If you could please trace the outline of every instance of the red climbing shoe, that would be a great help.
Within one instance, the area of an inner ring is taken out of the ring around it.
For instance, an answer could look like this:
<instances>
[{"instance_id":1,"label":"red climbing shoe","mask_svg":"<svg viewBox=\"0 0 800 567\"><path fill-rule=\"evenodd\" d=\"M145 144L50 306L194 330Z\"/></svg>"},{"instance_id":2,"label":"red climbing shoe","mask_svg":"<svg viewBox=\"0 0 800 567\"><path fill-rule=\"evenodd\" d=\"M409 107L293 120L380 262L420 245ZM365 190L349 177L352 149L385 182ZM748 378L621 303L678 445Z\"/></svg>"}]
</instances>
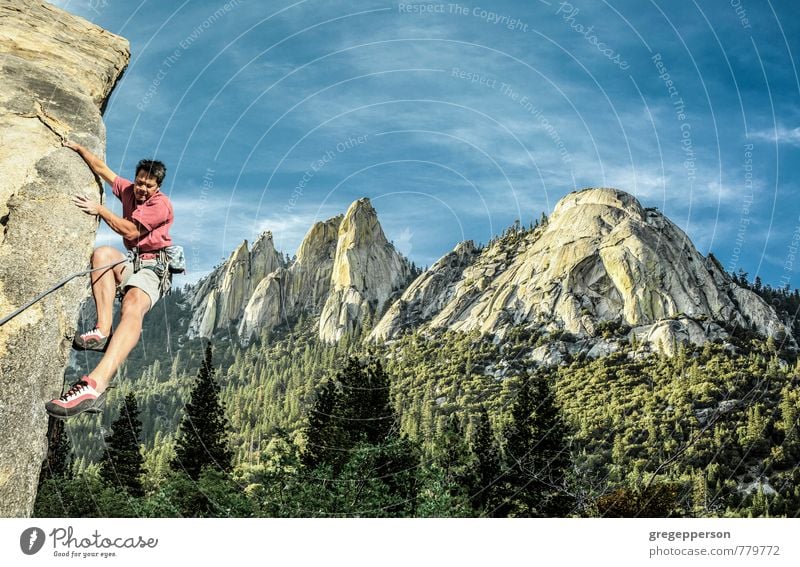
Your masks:
<instances>
[{"instance_id":1,"label":"red climbing shoe","mask_svg":"<svg viewBox=\"0 0 800 567\"><path fill-rule=\"evenodd\" d=\"M99 394L96 390L96 382L87 376L84 376L81 380L71 386L69 390L60 397L49 401L45 406L47 413L55 418L64 419L88 411L96 413L104 401L105 396L105 392Z\"/></svg>"},{"instance_id":2,"label":"red climbing shoe","mask_svg":"<svg viewBox=\"0 0 800 567\"><path fill-rule=\"evenodd\" d=\"M92 330L75 337L73 343L73 347L77 350L89 350L103 352L106 350L111 334L106 336L97 328L92 329Z\"/></svg>"}]
</instances>

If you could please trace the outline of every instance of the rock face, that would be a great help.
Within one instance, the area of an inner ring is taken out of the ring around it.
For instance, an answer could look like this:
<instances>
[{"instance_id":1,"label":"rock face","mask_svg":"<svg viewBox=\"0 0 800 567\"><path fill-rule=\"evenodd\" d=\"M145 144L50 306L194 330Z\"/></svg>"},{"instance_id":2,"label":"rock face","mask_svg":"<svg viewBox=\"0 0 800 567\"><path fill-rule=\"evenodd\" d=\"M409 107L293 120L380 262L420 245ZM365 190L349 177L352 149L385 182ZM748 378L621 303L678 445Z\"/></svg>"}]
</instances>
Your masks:
<instances>
[{"instance_id":1,"label":"rock face","mask_svg":"<svg viewBox=\"0 0 800 567\"><path fill-rule=\"evenodd\" d=\"M298 250L296 259L288 269L281 269L269 275L259 283L245 307L238 329L240 339L243 344L247 344L252 336L263 329L271 329L302 312L318 315L328 294L336 247L338 229L343 217L339 215L326 221L315 223L306 235Z\"/></svg>"},{"instance_id":2,"label":"rock face","mask_svg":"<svg viewBox=\"0 0 800 567\"><path fill-rule=\"evenodd\" d=\"M78 155L60 144L65 137L83 144L99 155L104 155L105 129L100 115L110 93L129 61L128 41L42 2L0 1L0 199L0 316L8 313L69 274L87 266L98 222L74 208L69 197L75 193L98 197L102 187ZM46 451L47 418L43 403L61 393L64 371L79 309L88 292L87 279L74 281L0 327L0 376L16 388L0 391L0 517L27 516L31 514L39 473Z\"/></svg>"},{"instance_id":3,"label":"rock face","mask_svg":"<svg viewBox=\"0 0 800 567\"><path fill-rule=\"evenodd\" d=\"M267 275L282 267L283 261L274 246L271 232L265 232L256 239L251 251L246 240L239 246L222 266L201 282L192 295L191 299L193 314L189 332L191 336L210 337L215 330L222 329L239 322L247 305L258 286Z\"/></svg>"},{"instance_id":4,"label":"rock face","mask_svg":"<svg viewBox=\"0 0 800 567\"><path fill-rule=\"evenodd\" d=\"M240 341L246 345L260 331L291 321L303 313L320 317L319 334L324 341L335 342L346 332L363 323L365 318L372 317L396 298L410 279L410 265L386 239L374 209L367 198L351 204L346 214L313 224L297 251L296 259L288 266L281 265L281 255L273 250L271 236L260 240L265 243L249 252L245 241L221 267L200 283L192 294L193 317L189 335L209 337L217 330L236 323Z\"/></svg>"},{"instance_id":5,"label":"rock face","mask_svg":"<svg viewBox=\"0 0 800 567\"><path fill-rule=\"evenodd\" d=\"M711 259L704 258L676 225L654 209L644 209L633 196L614 189L590 189L572 193L558 203L548 223L533 231L497 241L485 249L463 269L453 252L416 280L376 326L372 339L381 340L391 339L406 328L425 324L429 329L474 330L501 336L512 325L523 324L541 331L566 331L580 338L595 336L598 324L613 321L633 327L639 340L660 342L668 351L676 342L688 341L698 344L725 334L719 325L701 324L703 320L753 327L766 337L789 332L761 297L732 283ZM676 320L667 325L661 322L668 319ZM447 268L454 261L458 269Z\"/></svg>"},{"instance_id":6,"label":"rock face","mask_svg":"<svg viewBox=\"0 0 800 567\"><path fill-rule=\"evenodd\" d=\"M421 275L407 288L398 301L392 304L388 311L371 332L370 339L385 340L393 338L407 329L411 329L427 321L440 312L456 295L465 270L477 260L480 254L471 240L457 244L455 249L436 262L431 268Z\"/></svg>"},{"instance_id":7,"label":"rock face","mask_svg":"<svg viewBox=\"0 0 800 567\"><path fill-rule=\"evenodd\" d=\"M327 342L336 342L347 332L362 324L365 318L381 312L389 300L401 291L411 273L409 264L387 240L378 221L376 212L367 199L360 199L351 205L339 227L336 251L331 278L331 291L323 308L320 320L320 338Z\"/></svg>"},{"instance_id":8,"label":"rock face","mask_svg":"<svg viewBox=\"0 0 800 567\"><path fill-rule=\"evenodd\" d=\"M343 219L343 215L338 215L326 221L315 223L306 235L297 252L297 258L291 268L293 279L291 290L291 294L293 308L305 310L316 314L321 311L329 292L334 260L336 254L339 229Z\"/></svg>"}]
</instances>

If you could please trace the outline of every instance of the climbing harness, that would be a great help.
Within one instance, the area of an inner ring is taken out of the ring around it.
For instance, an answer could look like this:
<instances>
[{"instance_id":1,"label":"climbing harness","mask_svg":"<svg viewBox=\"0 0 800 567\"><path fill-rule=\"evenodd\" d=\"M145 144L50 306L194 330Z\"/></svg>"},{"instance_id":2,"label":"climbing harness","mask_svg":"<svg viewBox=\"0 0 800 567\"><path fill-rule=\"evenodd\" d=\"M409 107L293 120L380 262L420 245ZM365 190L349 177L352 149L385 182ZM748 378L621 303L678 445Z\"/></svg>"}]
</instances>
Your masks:
<instances>
[{"instance_id":1,"label":"climbing harness","mask_svg":"<svg viewBox=\"0 0 800 567\"><path fill-rule=\"evenodd\" d=\"M172 245L156 251L140 253L135 247L132 251L133 255L133 270L135 274L142 269L151 269L159 279L159 288L160 296L163 297L171 293L172 275L185 273L185 258L183 246L177 245ZM152 255L151 259L156 260L155 264L141 264L145 259L141 257L143 254ZM120 300L123 290L119 290Z\"/></svg>"},{"instance_id":2,"label":"climbing harness","mask_svg":"<svg viewBox=\"0 0 800 567\"><path fill-rule=\"evenodd\" d=\"M183 246L173 245L152 253L158 261L155 265L142 265L139 251L135 248L129 251L123 259L107 265L78 272L71 275L37 296L0 320L0 327L45 297L63 286L74 278L97 271L110 269L125 262L132 262L134 274L143 268L152 269L159 278L161 297L170 293L171 289L172 274L180 274L185 273L185 258ZM121 294L122 290L118 290L118 294Z\"/></svg>"},{"instance_id":3,"label":"climbing harness","mask_svg":"<svg viewBox=\"0 0 800 567\"><path fill-rule=\"evenodd\" d=\"M123 259L107 265L78 272L69 276L23 305L13 312L0 320L0 326L2 326L10 320L36 303L45 297L63 286L74 278L97 271L109 269L114 267L131 259L130 254Z\"/></svg>"}]
</instances>

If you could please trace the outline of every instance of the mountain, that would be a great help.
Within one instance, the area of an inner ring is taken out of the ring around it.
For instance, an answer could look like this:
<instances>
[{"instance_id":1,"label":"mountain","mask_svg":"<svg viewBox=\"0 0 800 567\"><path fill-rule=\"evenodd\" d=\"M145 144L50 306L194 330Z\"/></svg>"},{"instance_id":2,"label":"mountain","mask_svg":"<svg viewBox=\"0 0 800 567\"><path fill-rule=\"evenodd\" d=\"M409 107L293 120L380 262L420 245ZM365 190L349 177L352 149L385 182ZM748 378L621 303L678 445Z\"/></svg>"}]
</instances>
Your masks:
<instances>
[{"instance_id":1,"label":"mountain","mask_svg":"<svg viewBox=\"0 0 800 567\"><path fill-rule=\"evenodd\" d=\"M369 337L372 342L388 342L411 330L477 332L501 342L509 330L520 326L547 339L530 356L534 362L551 364L581 352L593 357L614 353L622 342L637 342L644 352L660 350L671 356L681 344L701 345L710 340L725 342L733 329L750 329L796 349L792 333L769 304L728 276L713 257L700 255L685 233L655 208L644 208L635 197L617 189L593 188L571 193L559 201L550 218L526 231L516 226L481 249L469 240L460 244L412 281L409 264L387 240L369 199L359 199L342 215L312 225L291 265L284 265L281 254L275 251L270 233L264 233L250 251L244 241L227 261L191 291L192 319L189 336L210 337L214 332L234 326L243 345L262 331L290 323L303 314L318 318L318 335L329 344L378 317ZM609 330L622 331L623 339L608 340Z\"/></svg>"},{"instance_id":2,"label":"mountain","mask_svg":"<svg viewBox=\"0 0 800 567\"><path fill-rule=\"evenodd\" d=\"M210 336L215 330L224 329L241 319L245 307L261 281L268 275L282 267L284 262L280 254L275 250L271 232L265 232L256 239L251 250L247 241L242 242L225 263L197 285L191 296L192 317L189 329L190 336Z\"/></svg>"},{"instance_id":3,"label":"mountain","mask_svg":"<svg viewBox=\"0 0 800 567\"><path fill-rule=\"evenodd\" d=\"M364 322L379 315L391 301L397 298L411 278L411 264L386 240L375 210L367 198L352 203L345 214L312 225L301 244L294 261L287 266L279 253L275 251L270 233L264 233L250 250L244 241L223 264L194 287L190 294L192 317L189 329L189 337L210 337L216 332L235 324L241 343L246 345L254 335L292 321L304 314L320 317L319 336L325 342L336 342L346 333L359 328Z\"/></svg>"},{"instance_id":4,"label":"mountain","mask_svg":"<svg viewBox=\"0 0 800 567\"><path fill-rule=\"evenodd\" d=\"M565 334L577 340L568 341L571 353L607 354L617 348L599 336L610 324L628 327L626 341L635 340L671 355L679 343L702 344L709 340L725 339L731 327L750 328L765 336L794 343L790 331L780 320L773 309L753 292L738 286L711 258L702 257L685 233L656 209L642 207L634 197L620 190L600 188L573 192L560 200L547 222L529 231L513 230L478 252L471 243L462 243L416 279L376 325L370 337L375 341L388 341L413 328L467 332L475 330L501 340L507 331L518 324L553 340L533 355L540 362L558 362L565 343L554 339Z\"/></svg>"},{"instance_id":5,"label":"mountain","mask_svg":"<svg viewBox=\"0 0 800 567\"><path fill-rule=\"evenodd\" d=\"M365 318L380 313L394 295L406 285L411 273L410 265L387 240L378 221L376 213L368 199L360 199L351 205L340 225L330 284L331 289L321 314L319 332L322 340L331 343L340 339L343 334L362 324Z\"/></svg>"},{"instance_id":6,"label":"mountain","mask_svg":"<svg viewBox=\"0 0 800 567\"><path fill-rule=\"evenodd\" d=\"M655 209L645 209L631 196L609 188L573 193L560 201L551 217L524 231L517 225L482 247L466 240L408 284L386 284L403 271L367 200L354 203L346 214L312 225L294 260L255 280L270 268L253 257L273 257L271 240L262 235L259 246L240 245L228 261L198 285L167 297L145 320L142 343L131 354L107 400L110 408L117 407L128 391L135 391L140 404L149 482L163 488L177 428L205 350L205 339L185 337L192 304L205 308L193 316L209 321L224 312L226 323L213 332L214 361L228 418L238 477L251 487L288 486L265 473L288 454L303 453L316 399L353 355L387 370L390 398L400 431L418 448L423 462L459 463L471 471L480 455L498 456L513 468L514 419L530 414L531 406L517 407L518 400L540 403L521 394L528 385L547 386L553 397L552 416L566 427L557 440L534 435L528 448L558 453L571 461L567 493L580 495L573 515L736 516L795 515L800 505L797 418L800 375L795 339L783 324L800 304L800 293L747 282L743 275L727 276L712 257L703 258L679 229ZM113 411L100 417L86 416L67 422L80 471L102 454L102 431L113 423ZM338 340L320 334L321 323L343 315L345 331ZM451 479L465 496L480 492L467 474ZM305 487L311 471L291 467L298 481ZM258 500L263 493L258 487L243 498ZM423 482L430 470L412 467Z\"/></svg>"},{"instance_id":7,"label":"mountain","mask_svg":"<svg viewBox=\"0 0 800 567\"><path fill-rule=\"evenodd\" d=\"M0 316L6 315L68 275L88 265L98 221L76 209L69 199L75 193L99 198L103 193L97 179L77 154L61 145L64 138L83 144L102 157L105 149L105 128L100 116L111 92L130 59L128 41L43 2L0 1L0 126L2 137L0 148ZM0 392L0 517L31 515L39 473L47 447L48 418L43 403L62 392L64 372L81 302L89 293L85 280L67 285L0 327L0 373L5 383L15 385Z\"/></svg>"}]
</instances>

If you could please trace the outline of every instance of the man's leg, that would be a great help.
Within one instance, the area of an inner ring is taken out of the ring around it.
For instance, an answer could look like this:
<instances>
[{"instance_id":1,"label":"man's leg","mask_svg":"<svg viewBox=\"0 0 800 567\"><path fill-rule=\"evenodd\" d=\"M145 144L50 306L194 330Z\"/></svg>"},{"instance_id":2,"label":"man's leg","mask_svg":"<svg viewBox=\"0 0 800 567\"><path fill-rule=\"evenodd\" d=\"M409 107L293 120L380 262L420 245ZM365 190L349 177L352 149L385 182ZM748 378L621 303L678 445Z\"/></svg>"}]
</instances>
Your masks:
<instances>
[{"instance_id":1,"label":"man's leg","mask_svg":"<svg viewBox=\"0 0 800 567\"><path fill-rule=\"evenodd\" d=\"M151 304L150 296L140 288L130 286L123 300L120 322L114 335L109 339L104 357L93 371L71 386L69 390L57 398L51 400L44 405L48 414L54 417L64 419L88 411L97 411L102 402L103 394L115 373L137 342L140 336L143 318Z\"/></svg>"},{"instance_id":2,"label":"man's leg","mask_svg":"<svg viewBox=\"0 0 800 567\"><path fill-rule=\"evenodd\" d=\"M95 388L98 393L102 393L106 388L119 367L124 361L138 342L141 332L143 317L150 308L151 300L147 293L138 288L132 287L125 294L122 304L120 321L109 343L103 358L97 366L88 376L94 380L97 384Z\"/></svg>"},{"instance_id":3,"label":"man's leg","mask_svg":"<svg viewBox=\"0 0 800 567\"><path fill-rule=\"evenodd\" d=\"M97 312L97 327L106 337L110 334L113 318L113 304L116 293L116 286L121 281L124 264L119 264L109 269L92 272L92 290ZM125 257L120 251L108 246L103 246L95 249L92 258L92 268L98 268L121 260Z\"/></svg>"}]
</instances>

